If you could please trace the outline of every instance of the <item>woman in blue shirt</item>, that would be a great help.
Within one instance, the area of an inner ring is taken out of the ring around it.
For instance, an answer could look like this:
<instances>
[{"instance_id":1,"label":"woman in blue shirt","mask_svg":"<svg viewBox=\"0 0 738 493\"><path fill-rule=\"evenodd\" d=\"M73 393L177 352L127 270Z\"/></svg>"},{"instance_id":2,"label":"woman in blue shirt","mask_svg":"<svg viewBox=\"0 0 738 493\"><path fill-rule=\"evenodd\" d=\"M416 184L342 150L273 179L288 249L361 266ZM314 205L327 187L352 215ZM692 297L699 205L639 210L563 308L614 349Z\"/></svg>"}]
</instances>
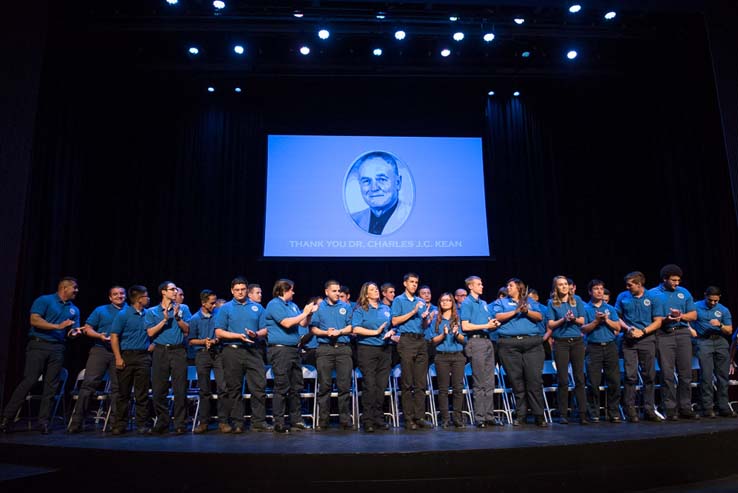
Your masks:
<instances>
[{"instance_id":1,"label":"woman in blue shirt","mask_svg":"<svg viewBox=\"0 0 738 493\"><path fill-rule=\"evenodd\" d=\"M577 402L581 424L589 424L586 415L586 402L584 368L585 349L581 328L585 320L585 313L583 303L577 301L576 297L570 293L568 281L565 276L557 276L553 278L552 289L552 297L549 301L547 311L548 329L552 331L552 336L554 340L554 359L557 370L557 397L560 419L560 424L568 424L568 400L568 368L571 363L575 386L574 390Z\"/></svg>"},{"instance_id":2,"label":"woman in blue shirt","mask_svg":"<svg viewBox=\"0 0 738 493\"><path fill-rule=\"evenodd\" d=\"M463 353L465 339L463 333L460 329L460 321L452 294L447 292L442 294L438 300L438 314L436 318L426 330L425 337L434 345L436 352L435 362L437 376L439 409L441 416L441 428L449 428L451 424L449 413L449 386L452 386L453 406L453 426L460 428L465 427L462 415L463 399L463 383L466 359Z\"/></svg>"},{"instance_id":3,"label":"woman in blue shirt","mask_svg":"<svg viewBox=\"0 0 738 493\"><path fill-rule=\"evenodd\" d=\"M366 282L361 287L358 300L352 315L352 333L357 336L357 347L358 365L363 376L362 399L362 418L364 430L370 433L379 430L390 428L385 422L383 408L385 390L388 384L391 365L391 350L388 344L389 338L394 335L394 331L390 330L391 320L390 307L379 302L380 293L376 284L372 282Z\"/></svg>"}]
</instances>

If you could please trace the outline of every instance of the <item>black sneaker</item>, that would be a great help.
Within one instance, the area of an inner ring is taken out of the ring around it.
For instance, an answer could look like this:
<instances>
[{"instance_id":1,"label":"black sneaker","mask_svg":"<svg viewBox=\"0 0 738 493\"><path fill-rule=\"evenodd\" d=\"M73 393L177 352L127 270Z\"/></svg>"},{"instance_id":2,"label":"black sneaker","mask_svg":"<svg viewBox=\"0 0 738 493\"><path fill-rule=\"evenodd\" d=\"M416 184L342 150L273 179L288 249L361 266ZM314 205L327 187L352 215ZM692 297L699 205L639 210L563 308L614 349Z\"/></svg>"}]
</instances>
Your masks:
<instances>
[{"instance_id":1,"label":"black sneaker","mask_svg":"<svg viewBox=\"0 0 738 493\"><path fill-rule=\"evenodd\" d=\"M549 426L548 425L548 424L543 416L536 416L535 418L535 422L536 426L544 428Z\"/></svg>"},{"instance_id":2,"label":"black sneaker","mask_svg":"<svg viewBox=\"0 0 738 493\"><path fill-rule=\"evenodd\" d=\"M657 422L663 422L663 419L654 412L649 412L648 411L644 414L644 418L646 421Z\"/></svg>"},{"instance_id":3,"label":"black sneaker","mask_svg":"<svg viewBox=\"0 0 738 493\"><path fill-rule=\"evenodd\" d=\"M620 416L616 415L612 415L611 419L610 417L610 422L616 424L622 424L623 422L623 421Z\"/></svg>"},{"instance_id":4,"label":"black sneaker","mask_svg":"<svg viewBox=\"0 0 738 493\"><path fill-rule=\"evenodd\" d=\"M275 424L272 430L276 433L285 434L285 433L289 433L290 428L283 424Z\"/></svg>"}]
</instances>

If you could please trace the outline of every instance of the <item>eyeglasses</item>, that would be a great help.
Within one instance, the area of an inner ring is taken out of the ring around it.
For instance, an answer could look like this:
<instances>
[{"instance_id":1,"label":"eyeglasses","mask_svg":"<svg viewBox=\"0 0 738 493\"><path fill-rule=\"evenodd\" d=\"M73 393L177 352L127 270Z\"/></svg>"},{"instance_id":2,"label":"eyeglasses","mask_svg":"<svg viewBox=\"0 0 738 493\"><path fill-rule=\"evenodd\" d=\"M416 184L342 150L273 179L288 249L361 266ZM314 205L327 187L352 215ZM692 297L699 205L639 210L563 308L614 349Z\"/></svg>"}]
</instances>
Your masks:
<instances>
[{"instance_id":1,"label":"eyeglasses","mask_svg":"<svg viewBox=\"0 0 738 493\"><path fill-rule=\"evenodd\" d=\"M169 287L171 288L166 288L167 291L176 291L179 289L176 287Z\"/></svg>"}]
</instances>

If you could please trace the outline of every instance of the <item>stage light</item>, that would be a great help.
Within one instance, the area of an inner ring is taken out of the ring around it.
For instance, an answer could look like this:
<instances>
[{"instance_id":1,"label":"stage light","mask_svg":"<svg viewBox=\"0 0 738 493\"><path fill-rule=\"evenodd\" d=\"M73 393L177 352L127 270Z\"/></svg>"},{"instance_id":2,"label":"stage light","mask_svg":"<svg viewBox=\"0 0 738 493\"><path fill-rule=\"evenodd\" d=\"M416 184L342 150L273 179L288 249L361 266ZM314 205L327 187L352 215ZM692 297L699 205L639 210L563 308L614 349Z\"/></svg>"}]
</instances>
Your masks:
<instances>
[{"instance_id":1,"label":"stage light","mask_svg":"<svg viewBox=\"0 0 738 493\"><path fill-rule=\"evenodd\" d=\"M484 33L483 39L484 41L489 43L495 39L495 34L493 33L486 33L485 35Z\"/></svg>"},{"instance_id":2,"label":"stage light","mask_svg":"<svg viewBox=\"0 0 738 493\"><path fill-rule=\"evenodd\" d=\"M199 50L198 48L193 46L188 49L188 53L192 55L197 55L199 54Z\"/></svg>"},{"instance_id":3,"label":"stage light","mask_svg":"<svg viewBox=\"0 0 738 493\"><path fill-rule=\"evenodd\" d=\"M402 30L397 30L394 34L395 39L400 40L404 40L406 37L406 32Z\"/></svg>"},{"instance_id":4,"label":"stage light","mask_svg":"<svg viewBox=\"0 0 738 493\"><path fill-rule=\"evenodd\" d=\"M325 29L321 29L318 33L319 38L323 40L325 40L329 38L330 37L330 33L329 31Z\"/></svg>"},{"instance_id":5,"label":"stage light","mask_svg":"<svg viewBox=\"0 0 738 493\"><path fill-rule=\"evenodd\" d=\"M294 10L293 13L293 17L298 18L302 18L304 17L304 13L302 11L298 10Z\"/></svg>"},{"instance_id":6,"label":"stage light","mask_svg":"<svg viewBox=\"0 0 738 493\"><path fill-rule=\"evenodd\" d=\"M444 57L448 57L451 53L452 52L448 49L443 49L441 52L441 56Z\"/></svg>"},{"instance_id":7,"label":"stage light","mask_svg":"<svg viewBox=\"0 0 738 493\"><path fill-rule=\"evenodd\" d=\"M219 10L220 10L224 9L226 5L224 1L220 0L216 0L214 1L213 2L213 7Z\"/></svg>"},{"instance_id":8,"label":"stage light","mask_svg":"<svg viewBox=\"0 0 738 493\"><path fill-rule=\"evenodd\" d=\"M573 50L569 50L566 55L569 60L571 60L575 59L578 55L577 51Z\"/></svg>"},{"instance_id":9,"label":"stage light","mask_svg":"<svg viewBox=\"0 0 738 493\"><path fill-rule=\"evenodd\" d=\"M242 91L243 90L239 87L235 87L234 90L237 93L241 93Z\"/></svg>"},{"instance_id":10,"label":"stage light","mask_svg":"<svg viewBox=\"0 0 738 493\"><path fill-rule=\"evenodd\" d=\"M580 12L582 8L580 4L573 4L568 9L570 13L576 13Z\"/></svg>"},{"instance_id":11,"label":"stage light","mask_svg":"<svg viewBox=\"0 0 738 493\"><path fill-rule=\"evenodd\" d=\"M515 91L514 93L513 91L513 96L518 97L519 97L521 93L519 91Z\"/></svg>"},{"instance_id":12,"label":"stage light","mask_svg":"<svg viewBox=\"0 0 738 493\"><path fill-rule=\"evenodd\" d=\"M517 25L522 25L525 21L525 19L523 18L515 18L514 21Z\"/></svg>"},{"instance_id":13,"label":"stage light","mask_svg":"<svg viewBox=\"0 0 738 493\"><path fill-rule=\"evenodd\" d=\"M457 16L450 16L448 21L455 22L459 20L459 17Z\"/></svg>"},{"instance_id":14,"label":"stage light","mask_svg":"<svg viewBox=\"0 0 738 493\"><path fill-rule=\"evenodd\" d=\"M374 56L380 56L383 54L383 50L380 48L375 48L372 53L373 53Z\"/></svg>"},{"instance_id":15,"label":"stage light","mask_svg":"<svg viewBox=\"0 0 738 493\"><path fill-rule=\"evenodd\" d=\"M167 4L171 5L175 5L178 4L178 0L166 0Z\"/></svg>"},{"instance_id":16,"label":"stage light","mask_svg":"<svg viewBox=\"0 0 738 493\"><path fill-rule=\"evenodd\" d=\"M213 86L209 86L207 89L207 90L209 93L213 93L215 92L215 88Z\"/></svg>"},{"instance_id":17,"label":"stage light","mask_svg":"<svg viewBox=\"0 0 738 493\"><path fill-rule=\"evenodd\" d=\"M458 42L463 40L465 36L463 32L457 32L453 34L453 39Z\"/></svg>"},{"instance_id":18,"label":"stage light","mask_svg":"<svg viewBox=\"0 0 738 493\"><path fill-rule=\"evenodd\" d=\"M493 91L489 91L488 94L488 96L494 96L495 92Z\"/></svg>"},{"instance_id":19,"label":"stage light","mask_svg":"<svg viewBox=\"0 0 738 493\"><path fill-rule=\"evenodd\" d=\"M240 55L244 54L245 51L243 46L239 45L235 45L233 49L236 54Z\"/></svg>"},{"instance_id":20,"label":"stage light","mask_svg":"<svg viewBox=\"0 0 738 493\"><path fill-rule=\"evenodd\" d=\"M605 19L607 20L611 20L615 18L617 14L616 13L615 11L608 11L604 16Z\"/></svg>"},{"instance_id":21,"label":"stage light","mask_svg":"<svg viewBox=\"0 0 738 493\"><path fill-rule=\"evenodd\" d=\"M308 55L310 52L310 48L306 46L302 46L299 50L299 52L303 55Z\"/></svg>"},{"instance_id":22,"label":"stage light","mask_svg":"<svg viewBox=\"0 0 738 493\"><path fill-rule=\"evenodd\" d=\"M386 13L381 11L376 14L376 19L382 20L386 18Z\"/></svg>"},{"instance_id":23,"label":"stage light","mask_svg":"<svg viewBox=\"0 0 738 493\"><path fill-rule=\"evenodd\" d=\"M531 56L531 52L529 51L524 51L521 53L521 57L525 58L529 58Z\"/></svg>"}]
</instances>

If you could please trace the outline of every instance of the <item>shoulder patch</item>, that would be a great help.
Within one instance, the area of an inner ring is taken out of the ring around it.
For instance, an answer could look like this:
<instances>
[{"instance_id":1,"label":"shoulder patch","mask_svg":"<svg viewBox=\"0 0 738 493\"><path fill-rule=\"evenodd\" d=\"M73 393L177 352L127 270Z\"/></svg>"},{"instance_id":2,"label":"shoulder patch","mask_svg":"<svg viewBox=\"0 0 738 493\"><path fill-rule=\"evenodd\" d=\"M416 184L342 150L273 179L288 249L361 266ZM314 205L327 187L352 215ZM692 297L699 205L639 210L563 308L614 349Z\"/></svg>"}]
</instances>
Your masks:
<instances>
[{"instance_id":1,"label":"shoulder patch","mask_svg":"<svg viewBox=\"0 0 738 493\"><path fill-rule=\"evenodd\" d=\"M651 304L651 300L647 299L646 298L643 302L644 305L646 306L650 306Z\"/></svg>"}]
</instances>

